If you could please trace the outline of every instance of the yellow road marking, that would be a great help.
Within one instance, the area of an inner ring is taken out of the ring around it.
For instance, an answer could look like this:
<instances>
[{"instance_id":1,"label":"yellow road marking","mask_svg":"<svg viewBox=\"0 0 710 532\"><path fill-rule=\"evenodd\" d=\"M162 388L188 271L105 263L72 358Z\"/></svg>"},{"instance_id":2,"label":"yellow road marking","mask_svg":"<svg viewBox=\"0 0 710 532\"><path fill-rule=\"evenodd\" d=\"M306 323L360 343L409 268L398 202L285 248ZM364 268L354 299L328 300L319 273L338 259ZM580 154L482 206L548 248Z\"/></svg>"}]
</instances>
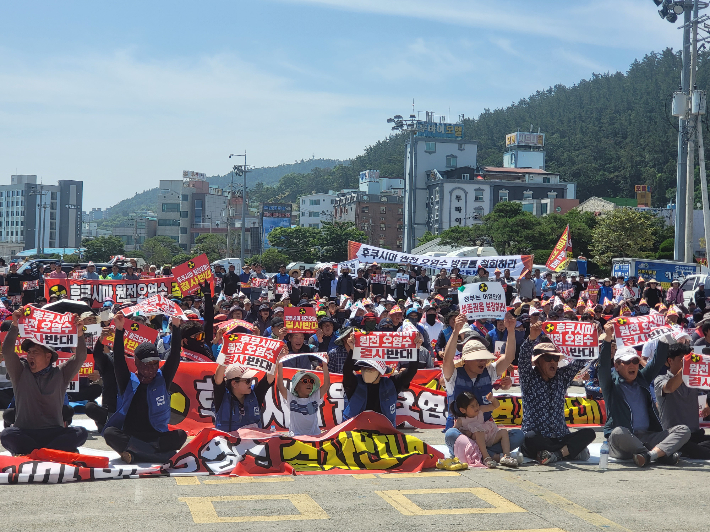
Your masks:
<instances>
[{"instance_id":1,"label":"yellow road marking","mask_svg":"<svg viewBox=\"0 0 710 532\"><path fill-rule=\"evenodd\" d=\"M328 519L329 517L323 509L307 494L284 494L280 495L254 495L232 496L196 497L180 497L179 500L186 503L192 515L195 524L220 523L258 522L273 521L286 521ZM264 516L219 517L212 502L229 501L252 501L254 500L289 500L300 513Z\"/></svg>"},{"instance_id":2,"label":"yellow road marking","mask_svg":"<svg viewBox=\"0 0 710 532\"><path fill-rule=\"evenodd\" d=\"M486 531L477 531L480 532L566 532L565 530L558 528L545 528L543 529L508 529L504 530Z\"/></svg>"},{"instance_id":3,"label":"yellow road marking","mask_svg":"<svg viewBox=\"0 0 710 532\"><path fill-rule=\"evenodd\" d=\"M367 474L366 473L360 474L353 474L352 477L356 479L367 479L386 478L390 479L411 478L438 477L460 476L460 474L454 471L435 471L433 472L407 473L389 473Z\"/></svg>"},{"instance_id":4,"label":"yellow road marking","mask_svg":"<svg viewBox=\"0 0 710 532\"><path fill-rule=\"evenodd\" d=\"M174 477L178 486L193 485L200 485L199 479L195 476L180 476L178 477Z\"/></svg>"},{"instance_id":5,"label":"yellow road marking","mask_svg":"<svg viewBox=\"0 0 710 532\"><path fill-rule=\"evenodd\" d=\"M354 474L351 476L355 479L361 479L359 480L366 479L375 479L378 477L374 474L368 474L364 473L362 474Z\"/></svg>"},{"instance_id":6,"label":"yellow road marking","mask_svg":"<svg viewBox=\"0 0 710 532\"><path fill-rule=\"evenodd\" d=\"M403 515L443 515L466 514L513 513L523 513L528 511L486 488L449 488L445 489L426 489L396 490L374 491ZM433 494L445 494L447 493L470 493L492 506L492 508L463 508L424 510L406 497L406 495Z\"/></svg>"},{"instance_id":7,"label":"yellow road marking","mask_svg":"<svg viewBox=\"0 0 710 532\"><path fill-rule=\"evenodd\" d=\"M293 476L269 476L263 477L241 476L234 476L232 477L205 480L202 484L217 484L240 483L262 483L285 482L292 482L295 480Z\"/></svg>"},{"instance_id":8,"label":"yellow road marking","mask_svg":"<svg viewBox=\"0 0 710 532\"><path fill-rule=\"evenodd\" d=\"M506 474L504 478L510 482L527 491L541 498L547 502L595 526L602 528L631 532L630 530L626 528L563 497L532 482L519 477Z\"/></svg>"}]
</instances>

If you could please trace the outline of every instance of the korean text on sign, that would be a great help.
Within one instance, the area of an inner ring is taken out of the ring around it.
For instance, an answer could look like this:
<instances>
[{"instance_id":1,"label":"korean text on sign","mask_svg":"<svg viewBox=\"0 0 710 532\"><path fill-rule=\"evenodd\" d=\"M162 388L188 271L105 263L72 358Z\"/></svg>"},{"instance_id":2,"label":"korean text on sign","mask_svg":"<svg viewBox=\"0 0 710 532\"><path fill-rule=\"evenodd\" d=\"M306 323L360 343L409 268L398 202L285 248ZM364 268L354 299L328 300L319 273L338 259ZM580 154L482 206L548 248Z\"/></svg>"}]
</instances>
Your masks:
<instances>
[{"instance_id":1,"label":"korean text on sign","mask_svg":"<svg viewBox=\"0 0 710 532\"><path fill-rule=\"evenodd\" d=\"M284 325L289 333L314 333L318 327L316 316L316 310L312 307L290 307L285 309L284 310Z\"/></svg>"},{"instance_id":2,"label":"korean text on sign","mask_svg":"<svg viewBox=\"0 0 710 532\"><path fill-rule=\"evenodd\" d=\"M286 347L284 342L275 339L238 333L225 333L223 337L223 343L216 363L223 365L237 364L241 366L251 368L271 374L275 372L277 358L282 349Z\"/></svg>"},{"instance_id":3,"label":"korean text on sign","mask_svg":"<svg viewBox=\"0 0 710 532\"><path fill-rule=\"evenodd\" d=\"M413 361L417 360L418 355L415 341L416 333L412 332L379 332L363 333L356 330L353 357L356 360L377 360L386 362Z\"/></svg>"},{"instance_id":4,"label":"korean text on sign","mask_svg":"<svg viewBox=\"0 0 710 532\"><path fill-rule=\"evenodd\" d=\"M548 321L543 324L543 330L547 336L562 354L573 360L580 359L596 359L598 356L598 333L596 325L590 322L558 321Z\"/></svg>"},{"instance_id":5,"label":"korean text on sign","mask_svg":"<svg viewBox=\"0 0 710 532\"><path fill-rule=\"evenodd\" d=\"M459 296L460 312L466 315L467 319L500 319L504 318L506 311L506 305L505 292L501 284L497 282L483 282L468 284L459 289Z\"/></svg>"},{"instance_id":6,"label":"korean text on sign","mask_svg":"<svg viewBox=\"0 0 710 532\"><path fill-rule=\"evenodd\" d=\"M705 355L697 353L692 353L684 356L682 372L683 381L689 388L695 388L710 389L710 355Z\"/></svg>"},{"instance_id":7,"label":"korean text on sign","mask_svg":"<svg viewBox=\"0 0 710 532\"><path fill-rule=\"evenodd\" d=\"M77 329L72 313L60 314L52 311L48 311L33 307L29 306L24 308L23 313L19 321L19 332L22 337L34 339L41 344L54 347L76 347L77 343Z\"/></svg>"},{"instance_id":8,"label":"korean text on sign","mask_svg":"<svg viewBox=\"0 0 710 532\"><path fill-rule=\"evenodd\" d=\"M212 289L212 293L214 293L214 279L207 255L203 254L172 268L172 272L179 289L183 295L193 294L199 291L199 285L208 282Z\"/></svg>"},{"instance_id":9,"label":"korean text on sign","mask_svg":"<svg viewBox=\"0 0 710 532\"><path fill-rule=\"evenodd\" d=\"M617 319L614 324L617 347L641 345L647 341L652 330L665 325L665 316L661 314L650 314L652 315L633 317L622 317Z\"/></svg>"},{"instance_id":10,"label":"korean text on sign","mask_svg":"<svg viewBox=\"0 0 710 532\"><path fill-rule=\"evenodd\" d=\"M136 322L126 319L124 322L124 350L126 354L133 355L137 347L142 343L155 343L158 335L158 331L152 328Z\"/></svg>"}]
</instances>

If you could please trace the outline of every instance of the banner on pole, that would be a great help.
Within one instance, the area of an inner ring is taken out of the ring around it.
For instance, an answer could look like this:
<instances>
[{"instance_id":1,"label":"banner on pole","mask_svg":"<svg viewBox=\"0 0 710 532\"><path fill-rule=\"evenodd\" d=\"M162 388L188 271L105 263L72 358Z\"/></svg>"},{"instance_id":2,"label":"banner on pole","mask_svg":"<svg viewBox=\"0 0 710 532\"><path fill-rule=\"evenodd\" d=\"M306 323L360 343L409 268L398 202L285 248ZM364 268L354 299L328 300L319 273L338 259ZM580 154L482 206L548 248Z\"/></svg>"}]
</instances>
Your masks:
<instances>
[{"instance_id":1,"label":"banner on pole","mask_svg":"<svg viewBox=\"0 0 710 532\"><path fill-rule=\"evenodd\" d=\"M572 243L570 235L569 224L567 226L554 248L547 261L546 268L555 272L562 271L566 269L572 257Z\"/></svg>"}]
</instances>

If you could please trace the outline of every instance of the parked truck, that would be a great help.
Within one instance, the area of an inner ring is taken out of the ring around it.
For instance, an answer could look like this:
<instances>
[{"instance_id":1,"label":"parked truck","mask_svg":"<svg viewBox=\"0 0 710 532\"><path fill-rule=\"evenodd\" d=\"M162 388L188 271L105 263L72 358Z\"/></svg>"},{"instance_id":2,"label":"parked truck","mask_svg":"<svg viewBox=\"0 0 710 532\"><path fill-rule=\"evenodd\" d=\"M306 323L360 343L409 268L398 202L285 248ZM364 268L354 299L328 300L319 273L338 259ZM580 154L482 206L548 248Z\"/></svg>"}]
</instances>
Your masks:
<instances>
[{"instance_id":1,"label":"parked truck","mask_svg":"<svg viewBox=\"0 0 710 532\"><path fill-rule=\"evenodd\" d=\"M669 288L673 280L678 280L682 283L685 278L692 275L701 273L701 264L687 263L669 260L653 260L633 258L614 258L612 261L612 275L617 277L622 276L626 279L633 277L642 277L647 281L652 278L655 278L665 290Z\"/></svg>"}]
</instances>

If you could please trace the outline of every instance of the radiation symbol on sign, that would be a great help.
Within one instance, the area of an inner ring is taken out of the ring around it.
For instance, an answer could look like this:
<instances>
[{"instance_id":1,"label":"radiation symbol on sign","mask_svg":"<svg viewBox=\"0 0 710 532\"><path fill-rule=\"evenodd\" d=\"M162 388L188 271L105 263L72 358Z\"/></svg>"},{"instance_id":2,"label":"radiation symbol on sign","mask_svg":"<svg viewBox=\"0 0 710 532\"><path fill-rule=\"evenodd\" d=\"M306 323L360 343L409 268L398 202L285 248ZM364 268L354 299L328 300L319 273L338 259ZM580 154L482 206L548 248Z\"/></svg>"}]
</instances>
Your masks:
<instances>
[{"instance_id":1,"label":"radiation symbol on sign","mask_svg":"<svg viewBox=\"0 0 710 532\"><path fill-rule=\"evenodd\" d=\"M545 328L545 329L547 333L551 333L554 332L555 328L555 325L551 323L548 323Z\"/></svg>"},{"instance_id":2,"label":"radiation symbol on sign","mask_svg":"<svg viewBox=\"0 0 710 532\"><path fill-rule=\"evenodd\" d=\"M626 324L628 320L627 320L624 318L620 318L616 321L621 325L622 325Z\"/></svg>"},{"instance_id":3,"label":"radiation symbol on sign","mask_svg":"<svg viewBox=\"0 0 710 532\"><path fill-rule=\"evenodd\" d=\"M50 289L50 294L58 296L67 294L66 293L66 288L62 285L58 284L53 286Z\"/></svg>"},{"instance_id":4,"label":"radiation symbol on sign","mask_svg":"<svg viewBox=\"0 0 710 532\"><path fill-rule=\"evenodd\" d=\"M31 310L28 306L24 311L24 316L30 316L31 314Z\"/></svg>"},{"instance_id":5,"label":"radiation symbol on sign","mask_svg":"<svg viewBox=\"0 0 710 532\"><path fill-rule=\"evenodd\" d=\"M300 314L303 315L307 313L305 312L307 312L305 308L301 308L299 311Z\"/></svg>"},{"instance_id":6,"label":"radiation symbol on sign","mask_svg":"<svg viewBox=\"0 0 710 532\"><path fill-rule=\"evenodd\" d=\"M694 362L699 362L701 358L700 357L700 356L696 354L692 354L694 355L691 355L691 361Z\"/></svg>"},{"instance_id":7,"label":"radiation symbol on sign","mask_svg":"<svg viewBox=\"0 0 710 532\"><path fill-rule=\"evenodd\" d=\"M239 339L239 335L235 334L232 334L228 337L230 341L237 341Z\"/></svg>"},{"instance_id":8,"label":"radiation symbol on sign","mask_svg":"<svg viewBox=\"0 0 710 532\"><path fill-rule=\"evenodd\" d=\"M132 325L131 323L130 329L133 331L138 331L139 329L139 324L137 323L133 323Z\"/></svg>"},{"instance_id":9,"label":"radiation symbol on sign","mask_svg":"<svg viewBox=\"0 0 710 532\"><path fill-rule=\"evenodd\" d=\"M195 267L195 263L192 261L188 261L188 266L191 270L192 269Z\"/></svg>"},{"instance_id":10,"label":"radiation symbol on sign","mask_svg":"<svg viewBox=\"0 0 710 532\"><path fill-rule=\"evenodd\" d=\"M486 292L488 291L488 287L486 283L481 283L479 286L479 291L482 292Z\"/></svg>"},{"instance_id":11,"label":"radiation symbol on sign","mask_svg":"<svg viewBox=\"0 0 710 532\"><path fill-rule=\"evenodd\" d=\"M87 328L86 326L83 326L82 329L83 332L86 332Z\"/></svg>"}]
</instances>

